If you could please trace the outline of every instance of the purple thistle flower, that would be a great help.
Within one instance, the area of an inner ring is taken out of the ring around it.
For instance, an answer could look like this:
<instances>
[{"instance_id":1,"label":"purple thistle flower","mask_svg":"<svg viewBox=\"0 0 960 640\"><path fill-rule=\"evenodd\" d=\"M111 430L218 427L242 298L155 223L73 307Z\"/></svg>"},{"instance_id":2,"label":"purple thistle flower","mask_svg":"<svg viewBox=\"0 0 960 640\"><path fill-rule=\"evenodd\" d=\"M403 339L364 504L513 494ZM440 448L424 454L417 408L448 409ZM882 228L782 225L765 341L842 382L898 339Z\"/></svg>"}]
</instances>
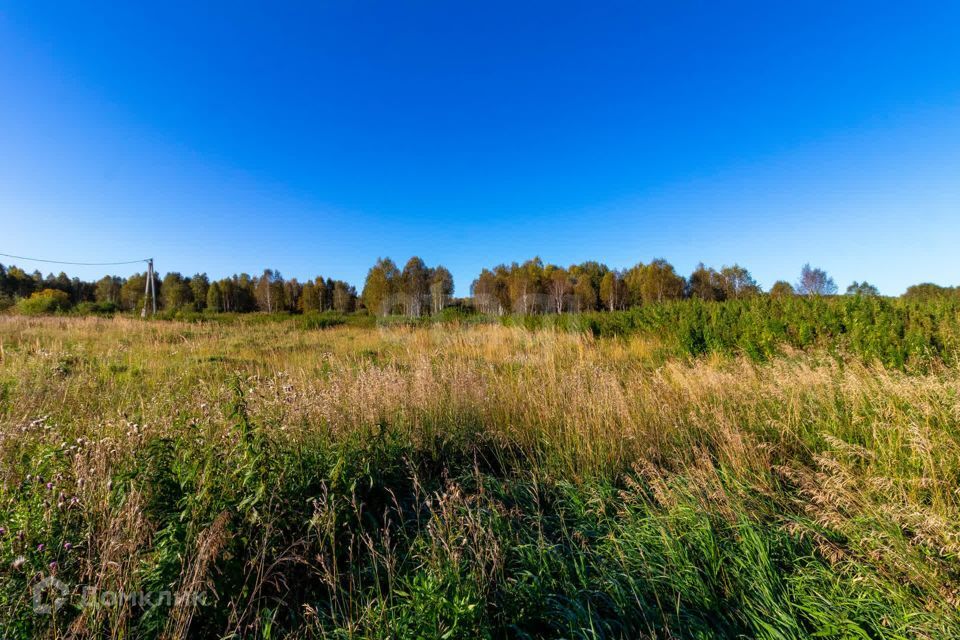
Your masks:
<instances>
[{"instance_id":1,"label":"purple thistle flower","mask_svg":"<svg viewBox=\"0 0 960 640\"><path fill-rule=\"evenodd\" d=\"M66 551L71 551L73 547L72 543L68 542L65 542L63 546Z\"/></svg>"},{"instance_id":2,"label":"purple thistle flower","mask_svg":"<svg viewBox=\"0 0 960 640\"><path fill-rule=\"evenodd\" d=\"M45 544L41 543L39 545L38 543L37 550L39 552L43 552L45 548Z\"/></svg>"}]
</instances>

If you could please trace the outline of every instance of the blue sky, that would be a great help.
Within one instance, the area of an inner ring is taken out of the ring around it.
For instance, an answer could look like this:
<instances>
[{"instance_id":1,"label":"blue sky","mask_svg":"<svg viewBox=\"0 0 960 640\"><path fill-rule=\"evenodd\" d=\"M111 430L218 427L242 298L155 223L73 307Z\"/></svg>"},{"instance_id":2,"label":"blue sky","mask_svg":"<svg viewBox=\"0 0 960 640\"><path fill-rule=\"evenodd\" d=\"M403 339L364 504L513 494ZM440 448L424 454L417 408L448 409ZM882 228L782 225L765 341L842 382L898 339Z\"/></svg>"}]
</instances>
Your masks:
<instances>
[{"instance_id":1,"label":"blue sky","mask_svg":"<svg viewBox=\"0 0 960 640\"><path fill-rule=\"evenodd\" d=\"M414 253L452 269L461 296L482 267L533 257L564 265L595 258L617 268L663 256L686 275L700 260L712 266L740 262L766 287L778 279L794 280L807 260L830 271L840 287L865 278L891 295L918 281L960 284L960 5L956 3L609 2L415 2L203 3L39 2L0 2L0 252L77 261L105 261L154 256L159 269L220 276L270 267L302 279L319 273L361 285L367 269L382 254L401 262ZM68 268L71 275L101 276L104 268Z\"/></svg>"}]
</instances>

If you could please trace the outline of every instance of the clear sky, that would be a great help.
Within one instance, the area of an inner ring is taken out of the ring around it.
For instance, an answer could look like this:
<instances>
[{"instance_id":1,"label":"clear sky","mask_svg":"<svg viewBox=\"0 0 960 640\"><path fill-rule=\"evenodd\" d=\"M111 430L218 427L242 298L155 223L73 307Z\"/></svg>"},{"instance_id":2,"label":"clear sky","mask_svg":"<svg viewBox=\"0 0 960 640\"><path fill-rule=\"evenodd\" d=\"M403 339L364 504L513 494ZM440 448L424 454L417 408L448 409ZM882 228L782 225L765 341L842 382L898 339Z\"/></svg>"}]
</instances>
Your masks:
<instances>
[{"instance_id":1,"label":"clear sky","mask_svg":"<svg viewBox=\"0 0 960 640\"><path fill-rule=\"evenodd\" d=\"M366 2L358 0L268 3L0 1L0 252L77 261L105 261L154 256L159 271L206 272L215 277L274 266L286 277L329 276L361 285L367 269L382 254L402 264L412 253L452 269L460 296L482 267L532 257L563 265L595 258L617 268L664 256L686 276L700 260L712 266L739 262L766 288L777 279L795 280L804 261L827 269L842 288L865 278L891 295L920 280L960 285L960 4L913 2ZM99 278L105 268L68 268L70 274ZM51 267L0 259L47 272Z\"/></svg>"}]
</instances>

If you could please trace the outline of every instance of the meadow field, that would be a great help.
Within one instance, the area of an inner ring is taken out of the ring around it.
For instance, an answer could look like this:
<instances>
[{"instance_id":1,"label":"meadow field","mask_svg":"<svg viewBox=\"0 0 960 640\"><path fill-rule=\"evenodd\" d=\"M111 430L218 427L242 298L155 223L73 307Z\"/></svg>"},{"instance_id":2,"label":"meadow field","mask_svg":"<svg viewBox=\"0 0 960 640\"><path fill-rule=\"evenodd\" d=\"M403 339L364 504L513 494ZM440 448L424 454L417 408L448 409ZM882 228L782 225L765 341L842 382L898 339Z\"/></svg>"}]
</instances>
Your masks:
<instances>
[{"instance_id":1,"label":"meadow field","mask_svg":"<svg viewBox=\"0 0 960 640\"><path fill-rule=\"evenodd\" d=\"M960 382L957 306L845 302L849 310L825 301L797 299L789 322L777 320L766 302L664 305L621 314L405 323L258 316L194 322L82 317L0 316L0 638L960 638Z\"/></svg>"}]
</instances>

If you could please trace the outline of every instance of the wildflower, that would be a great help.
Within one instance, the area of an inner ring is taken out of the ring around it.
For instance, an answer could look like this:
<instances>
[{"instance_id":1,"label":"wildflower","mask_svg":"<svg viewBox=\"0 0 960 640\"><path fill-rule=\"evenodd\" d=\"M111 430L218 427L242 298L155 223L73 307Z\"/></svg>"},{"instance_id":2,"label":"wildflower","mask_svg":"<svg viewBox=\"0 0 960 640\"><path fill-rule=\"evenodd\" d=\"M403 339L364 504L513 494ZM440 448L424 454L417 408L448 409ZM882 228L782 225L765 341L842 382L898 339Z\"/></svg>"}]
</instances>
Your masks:
<instances>
[{"instance_id":1,"label":"wildflower","mask_svg":"<svg viewBox=\"0 0 960 640\"><path fill-rule=\"evenodd\" d=\"M73 547L72 543L68 542L65 542L63 546L66 551L71 551Z\"/></svg>"},{"instance_id":2,"label":"wildflower","mask_svg":"<svg viewBox=\"0 0 960 640\"><path fill-rule=\"evenodd\" d=\"M46 485L47 490L52 490L54 486L52 482L47 482Z\"/></svg>"},{"instance_id":3,"label":"wildflower","mask_svg":"<svg viewBox=\"0 0 960 640\"><path fill-rule=\"evenodd\" d=\"M48 566L51 572L56 572L56 571L58 567L58 563L55 561L51 561Z\"/></svg>"},{"instance_id":4,"label":"wildflower","mask_svg":"<svg viewBox=\"0 0 960 640\"><path fill-rule=\"evenodd\" d=\"M41 543L37 545L37 552L43 552L45 548L45 544Z\"/></svg>"},{"instance_id":5,"label":"wildflower","mask_svg":"<svg viewBox=\"0 0 960 640\"><path fill-rule=\"evenodd\" d=\"M0 536L4 535L6 534L6 530L4 527L0 527Z\"/></svg>"},{"instance_id":6,"label":"wildflower","mask_svg":"<svg viewBox=\"0 0 960 640\"><path fill-rule=\"evenodd\" d=\"M23 556L19 556L11 563L11 567L15 570L21 569L26 562L26 558Z\"/></svg>"}]
</instances>

